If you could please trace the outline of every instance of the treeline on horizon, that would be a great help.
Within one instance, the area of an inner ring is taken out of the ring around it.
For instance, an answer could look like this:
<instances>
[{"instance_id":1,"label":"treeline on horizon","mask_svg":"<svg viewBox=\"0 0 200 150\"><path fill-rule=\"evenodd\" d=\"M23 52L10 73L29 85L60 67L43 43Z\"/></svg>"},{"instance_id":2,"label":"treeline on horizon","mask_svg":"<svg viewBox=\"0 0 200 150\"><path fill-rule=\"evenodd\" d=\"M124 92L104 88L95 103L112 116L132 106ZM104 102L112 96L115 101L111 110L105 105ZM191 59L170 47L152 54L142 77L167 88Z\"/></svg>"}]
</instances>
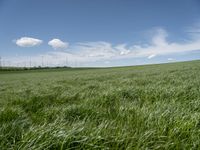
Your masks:
<instances>
[{"instance_id":1,"label":"treeline on horizon","mask_svg":"<svg viewBox=\"0 0 200 150\"><path fill-rule=\"evenodd\" d=\"M72 67L67 66L63 66L49 67L43 67L39 66L37 67L0 67L0 71L17 71L32 70L36 70L51 69L71 69Z\"/></svg>"}]
</instances>

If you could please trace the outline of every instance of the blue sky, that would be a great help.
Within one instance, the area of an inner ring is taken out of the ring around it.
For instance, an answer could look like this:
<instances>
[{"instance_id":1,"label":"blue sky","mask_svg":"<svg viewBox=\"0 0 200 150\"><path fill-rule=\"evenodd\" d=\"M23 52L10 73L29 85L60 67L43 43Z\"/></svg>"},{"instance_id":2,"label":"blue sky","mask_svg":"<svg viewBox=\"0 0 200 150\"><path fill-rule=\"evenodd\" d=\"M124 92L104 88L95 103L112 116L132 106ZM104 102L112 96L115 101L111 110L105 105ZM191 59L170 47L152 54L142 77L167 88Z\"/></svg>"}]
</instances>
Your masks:
<instances>
[{"instance_id":1,"label":"blue sky","mask_svg":"<svg viewBox=\"0 0 200 150\"><path fill-rule=\"evenodd\" d=\"M58 65L85 66L109 66L132 65L151 63L157 63L198 59L200 58L200 1L198 0L104 0L13 0L0 0L0 53L5 65L27 66L31 60L31 65L41 65L42 61L44 65L48 65L53 66Z\"/></svg>"}]
</instances>

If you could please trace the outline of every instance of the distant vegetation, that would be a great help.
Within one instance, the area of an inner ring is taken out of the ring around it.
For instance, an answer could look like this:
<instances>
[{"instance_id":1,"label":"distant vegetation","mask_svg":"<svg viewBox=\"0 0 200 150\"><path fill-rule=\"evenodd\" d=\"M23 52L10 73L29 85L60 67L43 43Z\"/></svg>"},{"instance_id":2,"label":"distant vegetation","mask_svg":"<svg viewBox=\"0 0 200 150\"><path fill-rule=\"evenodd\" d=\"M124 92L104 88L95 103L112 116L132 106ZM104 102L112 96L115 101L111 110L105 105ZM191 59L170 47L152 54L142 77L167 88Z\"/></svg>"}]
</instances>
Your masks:
<instances>
[{"instance_id":1,"label":"distant vegetation","mask_svg":"<svg viewBox=\"0 0 200 150\"><path fill-rule=\"evenodd\" d=\"M72 67L65 66L59 67L60 66L56 67L43 67L39 66L37 67L0 67L0 71L16 71L31 70L35 70L50 69L64 69L68 68L68 69Z\"/></svg>"},{"instance_id":2,"label":"distant vegetation","mask_svg":"<svg viewBox=\"0 0 200 150\"><path fill-rule=\"evenodd\" d=\"M124 67L101 69L68 69L60 71L54 69L47 71L11 71L13 72L3 71L0 72L0 149L15 149L26 150L31 149L35 150L52 149L136 149L200 149L200 82L200 61L155 65L128 67Z\"/></svg>"}]
</instances>

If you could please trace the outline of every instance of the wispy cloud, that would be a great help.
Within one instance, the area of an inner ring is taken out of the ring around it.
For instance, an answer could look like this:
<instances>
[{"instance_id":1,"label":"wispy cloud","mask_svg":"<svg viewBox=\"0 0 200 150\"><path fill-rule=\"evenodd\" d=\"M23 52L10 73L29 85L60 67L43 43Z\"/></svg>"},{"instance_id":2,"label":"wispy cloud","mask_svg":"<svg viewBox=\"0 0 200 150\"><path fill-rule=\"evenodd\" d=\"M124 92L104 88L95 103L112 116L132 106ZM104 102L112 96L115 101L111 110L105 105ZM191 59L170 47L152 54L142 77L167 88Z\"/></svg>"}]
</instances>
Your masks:
<instances>
[{"instance_id":1,"label":"wispy cloud","mask_svg":"<svg viewBox=\"0 0 200 150\"><path fill-rule=\"evenodd\" d=\"M120 51L120 55L126 55L130 53L130 50L126 48L126 44L122 44L115 46L115 49Z\"/></svg>"},{"instance_id":2,"label":"wispy cloud","mask_svg":"<svg viewBox=\"0 0 200 150\"><path fill-rule=\"evenodd\" d=\"M53 39L49 41L48 44L49 45L53 48L56 49L63 49L67 48L69 44L66 42L64 42L59 39Z\"/></svg>"},{"instance_id":3,"label":"wispy cloud","mask_svg":"<svg viewBox=\"0 0 200 150\"><path fill-rule=\"evenodd\" d=\"M39 39L28 37L22 37L19 39L13 41L19 46L22 47L31 47L35 46L40 45L43 41Z\"/></svg>"},{"instance_id":4,"label":"wispy cloud","mask_svg":"<svg viewBox=\"0 0 200 150\"><path fill-rule=\"evenodd\" d=\"M167 36L168 38L168 34L164 29L160 28L156 28L154 32L153 30L154 34L154 35L152 39L152 44L159 47L164 47L168 45L167 41L166 40Z\"/></svg>"},{"instance_id":5,"label":"wispy cloud","mask_svg":"<svg viewBox=\"0 0 200 150\"><path fill-rule=\"evenodd\" d=\"M171 61L175 61L175 59L173 58L169 58L166 60Z\"/></svg>"},{"instance_id":6,"label":"wispy cloud","mask_svg":"<svg viewBox=\"0 0 200 150\"><path fill-rule=\"evenodd\" d=\"M153 58L157 55L153 54L151 55L149 55L148 58L149 59Z\"/></svg>"}]
</instances>

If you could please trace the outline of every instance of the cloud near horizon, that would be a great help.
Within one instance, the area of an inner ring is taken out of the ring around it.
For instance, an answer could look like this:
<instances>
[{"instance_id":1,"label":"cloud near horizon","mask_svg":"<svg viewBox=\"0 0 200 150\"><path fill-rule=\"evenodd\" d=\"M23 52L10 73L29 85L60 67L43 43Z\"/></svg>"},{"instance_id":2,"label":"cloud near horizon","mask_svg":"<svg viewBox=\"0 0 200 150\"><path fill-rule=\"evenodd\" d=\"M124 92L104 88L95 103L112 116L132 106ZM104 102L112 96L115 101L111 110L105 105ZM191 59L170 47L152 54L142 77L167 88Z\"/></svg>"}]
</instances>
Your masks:
<instances>
[{"instance_id":1,"label":"cloud near horizon","mask_svg":"<svg viewBox=\"0 0 200 150\"><path fill-rule=\"evenodd\" d=\"M43 55L46 60L50 66L53 65L59 64L61 65L66 64L66 60L72 64L79 63L81 64L102 61L102 62L109 61L124 59L128 59L141 58L152 59L155 57L171 54L175 54L193 51L200 50L200 36L196 36L187 41L183 43L171 42L167 41L168 34L166 30L162 28L156 28L153 32L152 38L149 40L149 44L143 43L145 44L127 46L126 42L121 44L115 45L110 44L112 43L102 41L94 42L88 42L76 43L69 46L69 44L57 39L50 40L48 44L58 51L50 51ZM32 60L40 63L41 59L41 55L32 57ZM197 35L197 33L194 34Z\"/></svg>"},{"instance_id":2,"label":"cloud near horizon","mask_svg":"<svg viewBox=\"0 0 200 150\"><path fill-rule=\"evenodd\" d=\"M16 45L20 46L21 47L31 47L36 46L42 44L43 41L39 39L28 37L22 37L19 39L15 40Z\"/></svg>"}]
</instances>

